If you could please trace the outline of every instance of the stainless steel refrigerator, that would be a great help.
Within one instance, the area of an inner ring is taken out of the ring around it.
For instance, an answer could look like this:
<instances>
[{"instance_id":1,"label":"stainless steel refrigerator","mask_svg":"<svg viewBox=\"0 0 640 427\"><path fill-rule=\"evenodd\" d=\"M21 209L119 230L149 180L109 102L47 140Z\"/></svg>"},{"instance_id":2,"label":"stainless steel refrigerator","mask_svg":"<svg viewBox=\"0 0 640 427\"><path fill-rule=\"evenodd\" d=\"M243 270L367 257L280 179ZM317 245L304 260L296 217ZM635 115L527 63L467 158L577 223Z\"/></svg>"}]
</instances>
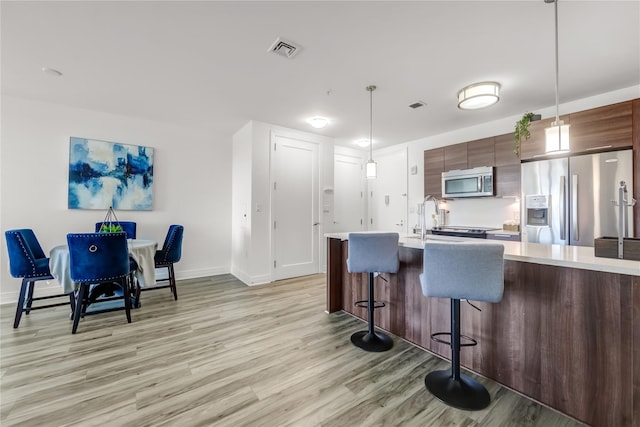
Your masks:
<instances>
[{"instance_id":1,"label":"stainless steel refrigerator","mask_svg":"<svg viewBox=\"0 0 640 427\"><path fill-rule=\"evenodd\" d=\"M621 180L626 183L628 194L633 196L633 181L632 150L618 151L528 162L521 165L522 185L521 216L522 240L528 242L583 246L594 246L594 239L605 236L617 236L619 220L619 190ZM632 207L623 202L628 220L628 236L634 236Z\"/></svg>"}]
</instances>

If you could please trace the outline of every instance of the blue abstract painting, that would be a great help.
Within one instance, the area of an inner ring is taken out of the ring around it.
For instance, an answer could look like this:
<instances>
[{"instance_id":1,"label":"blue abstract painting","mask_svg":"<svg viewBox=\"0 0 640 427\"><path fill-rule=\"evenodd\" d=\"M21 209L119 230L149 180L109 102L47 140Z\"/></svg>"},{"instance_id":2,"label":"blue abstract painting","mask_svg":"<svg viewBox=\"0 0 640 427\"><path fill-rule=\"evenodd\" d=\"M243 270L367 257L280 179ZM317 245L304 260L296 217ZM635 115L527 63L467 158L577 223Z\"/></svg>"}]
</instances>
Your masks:
<instances>
[{"instance_id":1,"label":"blue abstract painting","mask_svg":"<svg viewBox=\"0 0 640 427\"><path fill-rule=\"evenodd\" d=\"M111 207L117 210L151 210L153 202L153 148L149 147L129 145L82 138L70 137L68 204L68 209L107 209Z\"/></svg>"}]
</instances>

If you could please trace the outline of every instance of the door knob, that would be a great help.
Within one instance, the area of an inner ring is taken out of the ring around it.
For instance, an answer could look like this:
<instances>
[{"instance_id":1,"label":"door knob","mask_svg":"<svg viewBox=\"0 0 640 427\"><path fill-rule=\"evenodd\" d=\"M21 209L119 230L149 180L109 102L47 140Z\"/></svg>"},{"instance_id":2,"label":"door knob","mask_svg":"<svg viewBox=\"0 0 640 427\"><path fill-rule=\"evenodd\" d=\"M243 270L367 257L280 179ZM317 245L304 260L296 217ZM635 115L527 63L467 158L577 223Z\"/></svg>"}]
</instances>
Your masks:
<instances>
[{"instance_id":1,"label":"door knob","mask_svg":"<svg viewBox=\"0 0 640 427\"><path fill-rule=\"evenodd\" d=\"M320 224L320 222L316 222L312 225L316 226Z\"/></svg>"}]
</instances>

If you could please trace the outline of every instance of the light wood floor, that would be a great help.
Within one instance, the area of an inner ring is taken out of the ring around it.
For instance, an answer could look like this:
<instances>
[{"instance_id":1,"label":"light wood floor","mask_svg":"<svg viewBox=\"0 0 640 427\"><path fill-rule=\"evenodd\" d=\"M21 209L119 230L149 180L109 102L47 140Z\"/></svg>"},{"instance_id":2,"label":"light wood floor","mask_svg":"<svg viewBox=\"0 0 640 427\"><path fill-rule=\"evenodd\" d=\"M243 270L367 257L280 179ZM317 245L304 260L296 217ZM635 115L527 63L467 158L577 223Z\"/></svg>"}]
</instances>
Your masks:
<instances>
[{"instance_id":1,"label":"light wood floor","mask_svg":"<svg viewBox=\"0 0 640 427\"><path fill-rule=\"evenodd\" d=\"M449 364L397 338L391 352L370 354L350 345L350 333L366 328L365 323L343 313L325 314L325 275L317 275L248 288L229 274L210 278L178 282L179 301L175 302L167 289L142 293L142 308L132 311L132 324L127 324L123 311L88 317L81 321L77 335L72 335L67 307L37 311L24 318L18 330L12 328L14 305L1 306L0 425L6 426L298 426L571 426L580 424L486 380L481 380L488 388L493 400L488 410L473 412L456 410L436 401L424 387L424 375L435 369L446 369Z\"/></svg>"}]
</instances>

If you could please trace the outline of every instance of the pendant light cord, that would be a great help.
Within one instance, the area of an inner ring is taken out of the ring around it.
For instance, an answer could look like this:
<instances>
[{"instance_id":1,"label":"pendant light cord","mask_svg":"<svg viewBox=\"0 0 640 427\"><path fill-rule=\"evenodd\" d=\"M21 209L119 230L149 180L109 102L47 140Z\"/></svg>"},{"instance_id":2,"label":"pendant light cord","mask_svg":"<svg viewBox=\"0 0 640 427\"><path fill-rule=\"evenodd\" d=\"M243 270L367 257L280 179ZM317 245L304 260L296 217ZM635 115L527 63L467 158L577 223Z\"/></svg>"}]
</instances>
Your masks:
<instances>
[{"instance_id":1,"label":"pendant light cord","mask_svg":"<svg viewBox=\"0 0 640 427\"><path fill-rule=\"evenodd\" d=\"M370 85L366 87L366 90L370 92L370 136L369 141L370 153L370 157L369 161L371 162L373 161L372 154L372 127L373 115L372 92L376 89L376 85Z\"/></svg>"},{"instance_id":2,"label":"pendant light cord","mask_svg":"<svg viewBox=\"0 0 640 427\"><path fill-rule=\"evenodd\" d=\"M555 84L556 106L556 125L559 121L559 77L558 42L558 0L554 0L555 16Z\"/></svg>"}]
</instances>

